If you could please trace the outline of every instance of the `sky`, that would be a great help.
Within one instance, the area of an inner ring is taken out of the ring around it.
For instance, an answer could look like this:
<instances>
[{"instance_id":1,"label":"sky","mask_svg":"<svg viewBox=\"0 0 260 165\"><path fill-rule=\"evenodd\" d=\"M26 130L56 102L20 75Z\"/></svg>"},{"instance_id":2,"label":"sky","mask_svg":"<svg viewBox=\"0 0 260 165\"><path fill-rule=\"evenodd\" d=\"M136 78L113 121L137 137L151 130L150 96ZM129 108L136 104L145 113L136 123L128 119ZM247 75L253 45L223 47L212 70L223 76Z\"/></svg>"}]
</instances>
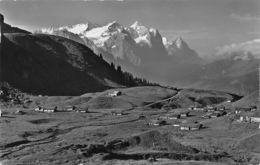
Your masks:
<instances>
[{"instance_id":1,"label":"sky","mask_svg":"<svg viewBox=\"0 0 260 165\"><path fill-rule=\"evenodd\" d=\"M51 27L57 27L67 25L72 25L80 23L91 22L101 24L105 24L115 20L124 25L128 26L138 21L147 26L157 28L163 36L170 40L174 40L177 37L181 37L194 49L202 56L207 57L215 53L221 47L232 44L246 42L260 38L260 0L0 0L0 13L4 14L6 23L32 31L42 28Z\"/></svg>"}]
</instances>

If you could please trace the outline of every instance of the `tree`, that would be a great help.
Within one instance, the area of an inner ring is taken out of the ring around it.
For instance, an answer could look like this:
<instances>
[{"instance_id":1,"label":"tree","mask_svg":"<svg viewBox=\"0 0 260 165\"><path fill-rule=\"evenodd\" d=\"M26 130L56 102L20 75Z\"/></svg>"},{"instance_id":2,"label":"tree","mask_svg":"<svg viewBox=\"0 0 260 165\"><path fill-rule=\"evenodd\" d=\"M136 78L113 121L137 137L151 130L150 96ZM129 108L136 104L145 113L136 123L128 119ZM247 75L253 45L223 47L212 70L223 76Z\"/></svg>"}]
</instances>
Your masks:
<instances>
[{"instance_id":1,"label":"tree","mask_svg":"<svg viewBox=\"0 0 260 165\"><path fill-rule=\"evenodd\" d=\"M117 66L117 71L120 73L122 73L122 70L120 65Z\"/></svg>"},{"instance_id":2,"label":"tree","mask_svg":"<svg viewBox=\"0 0 260 165\"><path fill-rule=\"evenodd\" d=\"M113 62L111 62L110 67L115 70L115 66Z\"/></svg>"},{"instance_id":3,"label":"tree","mask_svg":"<svg viewBox=\"0 0 260 165\"><path fill-rule=\"evenodd\" d=\"M102 60L103 58L102 54L101 53L99 56Z\"/></svg>"}]
</instances>

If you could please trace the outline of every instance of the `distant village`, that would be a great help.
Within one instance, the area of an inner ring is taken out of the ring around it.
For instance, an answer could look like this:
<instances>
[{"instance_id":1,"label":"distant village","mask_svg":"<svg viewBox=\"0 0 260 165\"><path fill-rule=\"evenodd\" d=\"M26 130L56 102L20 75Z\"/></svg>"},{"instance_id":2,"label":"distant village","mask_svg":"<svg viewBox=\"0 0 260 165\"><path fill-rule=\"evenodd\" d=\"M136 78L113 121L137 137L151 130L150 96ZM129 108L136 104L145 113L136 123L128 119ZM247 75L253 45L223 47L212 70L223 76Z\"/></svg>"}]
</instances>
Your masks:
<instances>
[{"instance_id":1,"label":"distant village","mask_svg":"<svg viewBox=\"0 0 260 165\"><path fill-rule=\"evenodd\" d=\"M147 125L156 127L166 125L171 125L177 128L182 131L192 131L199 130L205 128L202 122L206 119L213 119L225 116L229 116L229 118L232 122L243 123L258 123L260 128L260 114L256 115L257 106L253 105L249 107L229 108L223 105L209 105L204 107L200 106L192 106L188 108L175 109L169 110L165 113L159 116L153 117L148 117L143 114L139 115L139 120L145 120ZM89 107L82 108L74 105L65 107L59 107L55 106L51 107L43 107L39 106L34 109L35 112L47 113L66 112L70 112L89 113ZM121 96L123 92L116 90L114 90L109 92L106 96L111 98ZM122 116L128 114L123 110L113 110L115 111L110 111L110 115L115 116ZM199 119L195 121L189 119L194 116ZM4 114L0 111L0 117ZM229 103L232 101L228 100L225 102Z\"/></svg>"},{"instance_id":2,"label":"distant village","mask_svg":"<svg viewBox=\"0 0 260 165\"><path fill-rule=\"evenodd\" d=\"M260 115L256 116L254 112L257 110L257 106L252 106L248 108L238 108L234 111L223 106L216 107L212 106L207 106L205 107L191 107L186 110L182 108L180 112L178 112L168 113L164 115L162 115L155 119L150 120L147 125L154 126L171 125L174 127L178 127L180 130L185 131L191 131L203 129L204 127L203 122L199 122L204 120L202 120L190 122L189 118L194 116L194 112L201 112L200 115L196 116L203 119L212 119L221 117L225 116L229 116L231 120L235 122L254 123L259 123L259 130L260 128Z\"/></svg>"},{"instance_id":3,"label":"distant village","mask_svg":"<svg viewBox=\"0 0 260 165\"><path fill-rule=\"evenodd\" d=\"M223 105L209 105L204 107L200 106L192 106L188 108L183 108L178 111L174 109L168 113L166 113L155 118L150 117L150 118L144 115L139 115L139 119L143 119L146 121L147 125L156 127L166 125L171 125L177 128L182 131L192 131L199 130L205 128L203 124L203 119L212 119L221 117L225 116L229 116L232 121L239 123L259 123L259 130L260 128L260 115L256 116L254 112L257 110L257 106L253 106L242 108L237 108L234 110L227 107ZM79 107L73 106L69 106L62 110L68 112L74 112L89 113L88 108L83 109ZM40 107L35 108L36 113L37 112L50 113L54 113L59 111L57 107L49 108L44 108ZM117 97L123 94L121 91L114 90L108 93L105 97ZM120 116L127 115L126 111L120 110L122 111L112 111L109 113L113 116ZM201 118L197 121L191 121L188 119L194 116ZM225 102L229 103L232 101L228 100Z\"/></svg>"}]
</instances>

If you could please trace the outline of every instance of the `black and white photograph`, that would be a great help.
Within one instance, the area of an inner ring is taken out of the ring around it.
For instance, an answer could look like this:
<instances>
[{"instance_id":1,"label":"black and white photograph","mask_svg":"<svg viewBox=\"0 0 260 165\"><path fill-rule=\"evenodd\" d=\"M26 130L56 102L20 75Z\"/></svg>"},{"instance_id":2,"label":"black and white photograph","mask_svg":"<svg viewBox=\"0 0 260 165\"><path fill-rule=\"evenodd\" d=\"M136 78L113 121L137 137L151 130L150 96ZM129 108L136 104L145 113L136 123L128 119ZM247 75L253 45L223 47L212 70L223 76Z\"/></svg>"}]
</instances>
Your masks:
<instances>
[{"instance_id":1,"label":"black and white photograph","mask_svg":"<svg viewBox=\"0 0 260 165\"><path fill-rule=\"evenodd\" d=\"M260 165L260 21L260 0L0 0L0 165Z\"/></svg>"}]
</instances>

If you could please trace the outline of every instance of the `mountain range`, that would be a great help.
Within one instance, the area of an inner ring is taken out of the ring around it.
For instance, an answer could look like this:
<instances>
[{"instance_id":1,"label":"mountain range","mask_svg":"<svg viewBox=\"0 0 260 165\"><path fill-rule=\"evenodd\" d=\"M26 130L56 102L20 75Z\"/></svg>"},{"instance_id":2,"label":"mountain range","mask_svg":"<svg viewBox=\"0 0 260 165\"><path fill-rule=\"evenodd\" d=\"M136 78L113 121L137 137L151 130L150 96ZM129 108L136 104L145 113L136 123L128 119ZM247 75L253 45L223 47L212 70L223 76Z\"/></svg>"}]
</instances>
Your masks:
<instances>
[{"instance_id":1,"label":"mountain range","mask_svg":"<svg viewBox=\"0 0 260 165\"><path fill-rule=\"evenodd\" d=\"M107 54L104 56L112 56L110 57L106 57L113 61L122 60L136 66L140 65L144 65L148 62L151 57L158 58L162 59L171 56L174 61L174 57L183 59L184 62L187 62L188 58L194 59L201 60L197 53L193 50L189 48L188 44L181 38L178 38L174 41L169 41L165 38L163 38L157 29L148 27L139 22L134 22L131 26L127 27L122 25L116 21L112 22L102 26L97 24L94 24L89 22L85 24L79 24L72 26L65 26L57 28L52 28L42 29L35 32L40 33L45 33L59 35L76 41L84 44L91 48L96 54L105 53Z\"/></svg>"},{"instance_id":2,"label":"mountain range","mask_svg":"<svg viewBox=\"0 0 260 165\"><path fill-rule=\"evenodd\" d=\"M108 61L116 64L122 66L123 70L127 70L137 75L159 83L181 87L186 87L222 90L232 92L239 94L248 94L258 89L257 70L259 63L259 50L254 46L254 53L250 54L252 49L252 45L258 44L257 40L240 44L228 46L218 50L214 58L215 60L209 63L205 63L203 59L180 37L170 42L167 38L162 37L158 29L148 27L137 21L129 26L124 26L116 21L104 25L100 25L88 22L88 23L69 26L65 26L57 28L49 28L36 31L38 33L44 33L56 35L71 39L85 45L91 49L97 54L101 54Z\"/></svg>"},{"instance_id":3,"label":"mountain range","mask_svg":"<svg viewBox=\"0 0 260 165\"><path fill-rule=\"evenodd\" d=\"M93 23L80 24L72 26L65 26L57 28L49 28L36 31L38 33L44 33L62 36L84 44L93 50L97 54L102 54L105 59L118 65L121 65L123 69L132 72L137 75L161 82L162 77L158 76L160 71L168 72L164 66L168 66L174 63L200 63L202 60L195 51L191 49L188 45L182 38L178 38L174 41L169 41L161 36L160 32L157 29L148 27L137 21L128 27L122 25L116 21L101 26Z\"/></svg>"}]
</instances>

